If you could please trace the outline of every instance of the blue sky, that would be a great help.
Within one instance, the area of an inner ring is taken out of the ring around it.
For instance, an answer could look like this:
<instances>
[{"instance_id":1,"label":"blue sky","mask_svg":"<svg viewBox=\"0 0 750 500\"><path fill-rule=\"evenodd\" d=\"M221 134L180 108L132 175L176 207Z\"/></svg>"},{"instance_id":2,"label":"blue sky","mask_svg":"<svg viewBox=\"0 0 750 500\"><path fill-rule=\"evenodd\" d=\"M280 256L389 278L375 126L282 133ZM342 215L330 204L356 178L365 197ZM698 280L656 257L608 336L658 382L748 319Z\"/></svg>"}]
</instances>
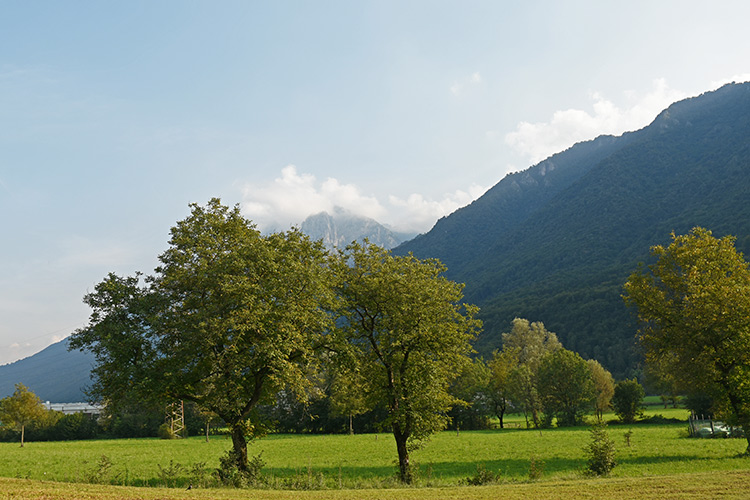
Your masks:
<instances>
[{"instance_id":1,"label":"blue sky","mask_svg":"<svg viewBox=\"0 0 750 500\"><path fill-rule=\"evenodd\" d=\"M0 248L0 365L32 354L85 325L89 312L80 299L111 270L123 274L152 270L167 241L170 226L188 214L188 204L219 196L227 204L241 203L244 213L267 231L299 223L308 215L338 206L405 230L428 231L436 219L470 202L510 172L521 170L553 153L603 133L617 134L647 125L668 103L715 88L727 81L750 79L750 40L745 29L750 7L746 2L632 1L616 5L612 2L380 1L158 1L99 2L9 1L0 3L0 194L3 244Z\"/></svg>"}]
</instances>

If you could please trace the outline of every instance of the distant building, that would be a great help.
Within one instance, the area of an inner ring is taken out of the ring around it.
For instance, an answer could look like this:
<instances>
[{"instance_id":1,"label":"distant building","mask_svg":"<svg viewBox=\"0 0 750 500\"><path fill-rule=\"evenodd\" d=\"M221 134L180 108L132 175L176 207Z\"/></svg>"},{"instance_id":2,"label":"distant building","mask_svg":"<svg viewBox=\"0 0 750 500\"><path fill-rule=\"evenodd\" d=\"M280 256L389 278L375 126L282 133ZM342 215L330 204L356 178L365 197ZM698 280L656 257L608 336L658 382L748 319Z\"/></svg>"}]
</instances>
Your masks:
<instances>
[{"instance_id":1,"label":"distant building","mask_svg":"<svg viewBox=\"0 0 750 500\"><path fill-rule=\"evenodd\" d=\"M75 403L51 403L47 400L44 404L47 409L61 412L64 414L70 414L81 413L89 415L100 415L104 407L100 405L91 405L93 404L79 402Z\"/></svg>"}]
</instances>

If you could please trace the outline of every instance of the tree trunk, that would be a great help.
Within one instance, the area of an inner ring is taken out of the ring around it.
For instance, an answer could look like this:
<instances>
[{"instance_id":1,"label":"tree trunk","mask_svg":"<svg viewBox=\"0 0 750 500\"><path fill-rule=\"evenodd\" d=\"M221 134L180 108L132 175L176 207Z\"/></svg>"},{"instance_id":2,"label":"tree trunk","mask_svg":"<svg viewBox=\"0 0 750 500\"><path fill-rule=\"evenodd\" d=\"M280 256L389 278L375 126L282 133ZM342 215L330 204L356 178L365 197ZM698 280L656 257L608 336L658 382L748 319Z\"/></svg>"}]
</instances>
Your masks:
<instances>
[{"instance_id":1,"label":"tree trunk","mask_svg":"<svg viewBox=\"0 0 750 500\"><path fill-rule=\"evenodd\" d=\"M244 433L244 427L241 422L232 426L231 432L231 436L238 470L245 472L248 470L248 465L247 442Z\"/></svg>"},{"instance_id":2,"label":"tree trunk","mask_svg":"<svg viewBox=\"0 0 750 500\"><path fill-rule=\"evenodd\" d=\"M206 424L206 441L208 444L209 440L209 433L210 421L207 421Z\"/></svg>"},{"instance_id":3,"label":"tree trunk","mask_svg":"<svg viewBox=\"0 0 750 500\"><path fill-rule=\"evenodd\" d=\"M394 437L395 437L398 455L399 477L401 482L407 484L411 484L413 479L409 461L409 456L407 446L407 436L400 432L394 427Z\"/></svg>"},{"instance_id":4,"label":"tree trunk","mask_svg":"<svg viewBox=\"0 0 750 500\"><path fill-rule=\"evenodd\" d=\"M22 425L21 428L21 442L20 446L23 447L24 447L24 441L25 425Z\"/></svg>"}]
</instances>

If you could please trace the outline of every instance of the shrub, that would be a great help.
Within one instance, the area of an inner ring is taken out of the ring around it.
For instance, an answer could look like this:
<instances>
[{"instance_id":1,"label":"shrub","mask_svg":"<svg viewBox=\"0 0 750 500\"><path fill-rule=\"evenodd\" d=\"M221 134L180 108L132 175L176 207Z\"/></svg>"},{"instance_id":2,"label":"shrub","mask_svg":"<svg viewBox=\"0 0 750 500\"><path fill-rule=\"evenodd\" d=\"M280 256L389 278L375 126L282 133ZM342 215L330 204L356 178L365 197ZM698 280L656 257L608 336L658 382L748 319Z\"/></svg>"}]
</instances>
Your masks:
<instances>
[{"instance_id":1,"label":"shrub","mask_svg":"<svg viewBox=\"0 0 750 500\"><path fill-rule=\"evenodd\" d=\"M158 437L162 439L176 439L177 436L172 429L167 423L164 423L159 426L157 433Z\"/></svg>"},{"instance_id":2,"label":"shrub","mask_svg":"<svg viewBox=\"0 0 750 500\"><path fill-rule=\"evenodd\" d=\"M530 460L529 471L529 480L534 481L540 479L543 475L545 463L536 456L532 456Z\"/></svg>"},{"instance_id":3,"label":"shrub","mask_svg":"<svg viewBox=\"0 0 750 500\"><path fill-rule=\"evenodd\" d=\"M476 473L472 477L468 477L462 481L464 484L476 486L495 483L499 482L501 475L500 471L496 473L486 469L485 464L478 464Z\"/></svg>"},{"instance_id":4,"label":"shrub","mask_svg":"<svg viewBox=\"0 0 750 500\"><path fill-rule=\"evenodd\" d=\"M157 474L159 478L164 484L167 487L172 487L176 485L177 478L184 468L181 464L172 462L174 460L170 460L168 467L163 467L159 464L157 464L158 470Z\"/></svg>"},{"instance_id":5,"label":"shrub","mask_svg":"<svg viewBox=\"0 0 750 500\"><path fill-rule=\"evenodd\" d=\"M238 461L235 450L228 450L220 459L220 465L216 472L220 481L225 485L237 487L253 486L262 483L263 479L261 470L265 466L265 462L261 458L262 452L248 460L248 467L246 471L241 471L237 466Z\"/></svg>"},{"instance_id":6,"label":"shrub","mask_svg":"<svg viewBox=\"0 0 750 500\"><path fill-rule=\"evenodd\" d=\"M597 423L590 429L592 442L584 449L588 455L588 473L599 476L608 475L616 465L615 450L614 444L607 433L605 424Z\"/></svg>"},{"instance_id":7,"label":"shrub","mask_svg":"<svg viewBox=\"0 0 750 500\"><path fill-rule=\"evenodd\" d=\"M114 480L109 477L112 471L113 463L109 457L105 455L101 455L100 459L94 467L83 472L83 482L94 484L103 484ZM116 480L119 476L119 473L114 479Z\"/></svg>"},{"instance_id":8,"label":"shrub","mask_svg":"<svg viewBox=\"0 0 750 500\"><path fill-rule=\"evenodd\" d=\"M629 379L616 383L612 404L615 413L623 423L632 423L643 414L643 400L645 392L642 386L634 379Z\"/></svg>"}]
</instances>

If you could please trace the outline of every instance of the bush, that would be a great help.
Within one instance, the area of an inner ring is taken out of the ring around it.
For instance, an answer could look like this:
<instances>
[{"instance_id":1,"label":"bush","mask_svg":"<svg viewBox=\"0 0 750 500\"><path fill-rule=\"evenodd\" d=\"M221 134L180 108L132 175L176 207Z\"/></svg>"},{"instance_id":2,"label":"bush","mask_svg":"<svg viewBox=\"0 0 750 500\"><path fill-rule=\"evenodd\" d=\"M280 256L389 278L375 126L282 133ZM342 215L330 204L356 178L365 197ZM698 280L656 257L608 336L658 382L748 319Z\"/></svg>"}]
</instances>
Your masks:
<instances>
[{"instance_id":1,"label":"bush","mask_svg":"<svg viewBox=\"0 0 750 500\"><path fill-rule=\"evenodd\" d=\"M607 433L605 424L597 423L590 429L592 441L585 449L588 456L587 464L589 473L599 476L608 475L616 465L615 450L614 444Z\"/></svg>"},{"instance_id":2,"label":"bush","mask_svg":"<svg viewBox=\"0 0 750 500\"><path fill-rule=\"evenodd\" d=\"M487 469L484 464L477 464L477 470L474 476L466 478L462 483L473 486L479 486L487 484L491 484L499 482L501 478L501 473L499 472L495 473Z\"/></svg>"},{"instance_id":3,"label":"bush","mask_svg":"<svg viewBox=\"0 0 750 500\"><path fill-rule=\"evenodd\" d=\"M158 437L162 439L176 439L177 436L172 429L167 423L164 423L159 426L157 433Z\"/></svg>"},{"instance_id":4,"label":"bush","mask_svg":"<svg viewBox=\"0 0 750 500\"><path fill-rule=\"evenodd\" d=\"M643 400L645 392L642 386L634 379L629 379L616 383L615 390L612 400L612 406L616 415L624 423L634 423L637 419L643 415Z\"/></svg>"},{"instance_id":5,"label":"bush","mask_svg":"<svg viewBox=\"0 0 750 500\"><path fill-rule=\"evenodd\" d=\"M49 435L49 440L76 440L91 439L97 437L100 432L100 430L96 420L96 416L79 413L62 415L50 430Z\"/></svg>"},{"instance_id":6,"label":"bush","mask_svg":"<svg viewBox=\"0 0 750 500\"><path fill-rule=\"evenodd\" d=\"M529 472L529 480L535 481L541 478L543 474L544 470L545 462L541 460L535 456L530 457Z\"/></svg>"},{"instance_id":7,"label":"bush","mask_svg":"<svg viewBox=\"0 0 750 500\"><path fill-rule=\"evenodd\" d=\"M220 459L220 465L217 471L218 478L224 485L237 487L254 486L262 483L263 478L261 470L265 466L265 462L261 458L262 452L248 460L248 469L242 472L237 466L238 461L236 452L233 450L228 450Z\"/></svg>"}]
</instances>

